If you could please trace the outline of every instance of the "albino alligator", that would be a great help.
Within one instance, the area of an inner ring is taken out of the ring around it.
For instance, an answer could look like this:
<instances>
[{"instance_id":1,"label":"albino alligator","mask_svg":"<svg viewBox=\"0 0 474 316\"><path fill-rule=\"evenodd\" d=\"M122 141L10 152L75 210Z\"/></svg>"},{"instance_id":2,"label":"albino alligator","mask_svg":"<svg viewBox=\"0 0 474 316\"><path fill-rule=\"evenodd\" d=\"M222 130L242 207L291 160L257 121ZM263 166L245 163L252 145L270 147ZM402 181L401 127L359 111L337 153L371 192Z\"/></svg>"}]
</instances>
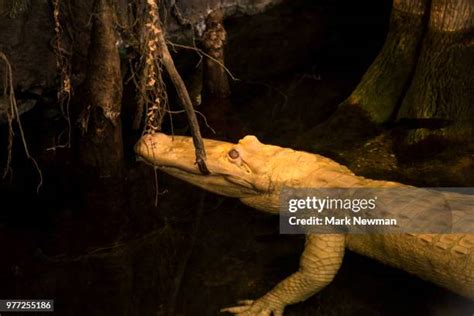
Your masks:
<instances>
[{"instance_id":1,"label":"albino alligator","mask_svg":"<svg viewBox=\"0 0 474 316\"><path fill-rule=\"evenodd\" d=\"M169 174L200 187L218 194L238 198L245 204L266 212L277 213L279 209L279 194L282 187L346 188L351 187L395 187L404 185L394 182L370 180L353 174L348 168L322 156L281 147L262 144L253 136L247 136L235 144L212 140L205 140L209 175L201 175L195 163L194 150L191 137L175 136L171 137L161 133L143 136L136 146L135 151L142 159ZM345 248L416 275L474 300L474 234L307 234L304 252L301 257L299 270L285 279L260 299L240 301L240 305L221 310L239 315L283 315L284 306L305 300L325 287L335 276L342 262Z\"/></svg>"}]
</instances>

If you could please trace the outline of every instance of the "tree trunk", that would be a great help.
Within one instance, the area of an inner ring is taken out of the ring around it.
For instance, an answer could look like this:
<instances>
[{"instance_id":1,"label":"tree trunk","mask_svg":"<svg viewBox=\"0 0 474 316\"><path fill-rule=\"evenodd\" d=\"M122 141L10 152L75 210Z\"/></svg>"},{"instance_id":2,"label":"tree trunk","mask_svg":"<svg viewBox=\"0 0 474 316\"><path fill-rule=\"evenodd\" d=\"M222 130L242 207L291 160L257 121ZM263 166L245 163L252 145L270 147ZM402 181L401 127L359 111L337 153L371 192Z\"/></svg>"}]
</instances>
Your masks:
<instances>
[{"instance_id":1,"label":"tree trunk","mask_svg":"<svg viewBox=\"0 0 474 316\"><path fill-rule=\"evenodd\" d=\"M396 120L400 123L410 122L410 129L404 141L407 144L414 144L435 135L450 141L464 140L474 136L474 95L472 91L474 80L472 75L474 60L474 0L394 0L389 33L385 45L352 94L339 108L336 114L360 110L372 123L381 124Z\"/></svg>"},{"instance_id":2,"label":"tree trunk","mask_svg":"<svg viewBox=\"0 0 474 316\"><path fill-rule=\"evenodd\" d=\"M225 61L224 58L224 47L227 35L223 25L224 16L222 10L215 10L208 15L206 22L206 31L204 32L202 41L206 52L211 58L207 57L204 60L204 80L203 85L205 96L210 98L215 97L223 99L230 97L230 89L227 77L227 74L224 68Z\"/></svg>"},{"instance_id":3,"label":"tree trunk","mask_svg":"<svg viewBox=\"0 0 474 316\"><path fill-rule=\"evenodd\" d=\"M439 136L452 141L465 141L474 135L474 94L472 90L474 86L474 0L432 0L428 31L422 43L422 48L411 85L404 98L398 115L399 119L434 119L447 122L436 129L428 128L420 128L410 132L407 139L407 143L415 143L427 138L427 136Z\"/></svg>"},{"instance_id":4,"label":"tree trunk","mask_svg":"<svg viewBox=\"0 0 474 316\"><path fill-rule=\"evenodd\" d=\"M384 123L393 115L405 91L413 73L420 47L419 43L424 33L427 7L427 0L394 0L392 10L389 32L382 50L364 75L360 83L343 105L355 105L366 111L372 121L376 123Z\"/></svg>"},{"instance_id":5,"label":"tree trunk","mask_svg":"<svg viewBox=\"0 0 474 316\"><path fill-rule=\"evenodd\" d=\"M227 35L223 24L224 16L222 9L218 9L210 13L206 20L206 30L203 35L202 40L203 48L207 55L204 59L203 72L202 99L202 104L199 110L203 113L211 127L214 129L215 134L211 134L209 130L204 130L205 135L214 138L232 141L236 141L244 136L242 124L236 117L232 110L230 98L231 93L227 73L225 66L224 50Z\"/></svg>"},{"instance_id":6,"label":"tree trunk","mask_svg":"<svg viewBox=\"0 0 474 316\"><path fill-rule=\"evenodd\" d=\"M86 97L85 106L80 119L80 126L82 134L81 143L81 152L82 160L87 166L91 167L102 177L110 177L119 176L123 162L123 149L120 114L121 110L122 84L119 53L116 44L116 34L114 28L114 11L108 0L96 0L93 18L93 24L91 40L88 57L89 62L85 87Z\"/></svg>"}]
</instances>

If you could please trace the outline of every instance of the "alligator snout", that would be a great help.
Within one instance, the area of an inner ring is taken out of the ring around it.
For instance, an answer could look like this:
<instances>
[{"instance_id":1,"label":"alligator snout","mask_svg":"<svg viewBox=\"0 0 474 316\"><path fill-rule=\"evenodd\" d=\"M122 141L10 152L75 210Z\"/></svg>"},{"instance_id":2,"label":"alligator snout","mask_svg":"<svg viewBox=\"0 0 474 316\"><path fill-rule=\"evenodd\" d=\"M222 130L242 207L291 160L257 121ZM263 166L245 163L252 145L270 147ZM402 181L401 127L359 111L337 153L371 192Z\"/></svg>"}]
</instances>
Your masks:
<instances>
[{"instance_id":1,"label":"alligator snout","mask_svg":"<svg viewBox=\"0 0 474 316\"><path fill-rule=\"evenodd\" d=\"M142 157L148 160L152 157L160 154L160 152L164 151L171 147L172 139L171 137L161 133L154 134L147 134L141 137L135 146L134 150L137 155Z\"/></svg>"}]
</instances>

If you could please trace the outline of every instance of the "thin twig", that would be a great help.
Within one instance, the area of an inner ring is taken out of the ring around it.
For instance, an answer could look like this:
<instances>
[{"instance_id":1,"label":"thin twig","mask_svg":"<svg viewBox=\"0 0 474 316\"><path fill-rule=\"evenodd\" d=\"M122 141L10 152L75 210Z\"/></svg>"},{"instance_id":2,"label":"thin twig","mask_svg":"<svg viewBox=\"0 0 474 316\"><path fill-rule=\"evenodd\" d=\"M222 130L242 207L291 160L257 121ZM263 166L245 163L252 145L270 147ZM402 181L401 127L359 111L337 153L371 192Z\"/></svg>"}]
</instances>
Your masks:
<instances>
[{"instance_id":1,"label":"thin twig","mask_svg":"<svg viewBox=\"0 0 474 316\"><path fill-rule=\"evenodd\" d=\"M240 79L234 76L231 72L222 62L217 59L206 53L202 50L196 47L189 46L170 42L171 41L166 41L172 46L173 46L185 49L193 50L197 52L199 56L203 55L216 63L223 68L233 81L240 81Z\"/></svg>"},{"instance_id":2,"label":"thin twig","mask_svg":"<svg viewBox=\"0 0 474 316\"><path fill-rule=\"evenodd\" d=\"M196 113L200 115L203 119L206 126L208 128L214 133L212 134L216 134L216 132L208 123L206 116L201 112L197 110L195 110ZM177 111L167 110L168 113L173 114L180 114L185 113L185 110L181 110Z\"/></svg>"}]
</instances>

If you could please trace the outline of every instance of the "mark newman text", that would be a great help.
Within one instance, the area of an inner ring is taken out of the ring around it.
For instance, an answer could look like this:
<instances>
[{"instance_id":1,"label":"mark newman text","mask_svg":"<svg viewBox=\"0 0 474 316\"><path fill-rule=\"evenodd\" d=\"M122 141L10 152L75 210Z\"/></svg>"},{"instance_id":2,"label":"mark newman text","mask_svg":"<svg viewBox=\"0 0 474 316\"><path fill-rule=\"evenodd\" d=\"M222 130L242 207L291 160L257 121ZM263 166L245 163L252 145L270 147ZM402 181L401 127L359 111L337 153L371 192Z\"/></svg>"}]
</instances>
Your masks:
<instances>
[{"instance_id":1,"label":"mark newman text","mask_svg":"<svg viewBox=\"0 0 474 316\"><path fill-rule=\"evenodd\" d=\"M293 226L308 226L321 225L344 226L358 225L363 226L397 226L397 220L392 218L391 219L383 218L374 218L352 217L348 217L340 218L332 216L333 217L318 217L314 216L307 218L300 218L293 216L289 218L289 224Z\"/></svg>"}]
</instances>

